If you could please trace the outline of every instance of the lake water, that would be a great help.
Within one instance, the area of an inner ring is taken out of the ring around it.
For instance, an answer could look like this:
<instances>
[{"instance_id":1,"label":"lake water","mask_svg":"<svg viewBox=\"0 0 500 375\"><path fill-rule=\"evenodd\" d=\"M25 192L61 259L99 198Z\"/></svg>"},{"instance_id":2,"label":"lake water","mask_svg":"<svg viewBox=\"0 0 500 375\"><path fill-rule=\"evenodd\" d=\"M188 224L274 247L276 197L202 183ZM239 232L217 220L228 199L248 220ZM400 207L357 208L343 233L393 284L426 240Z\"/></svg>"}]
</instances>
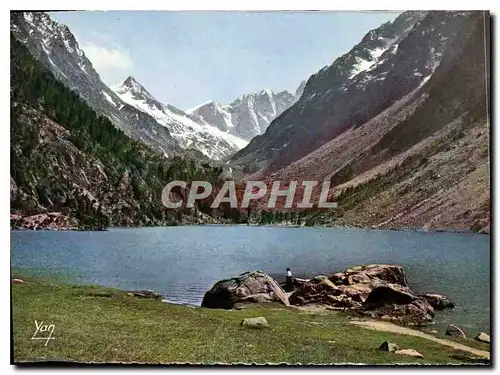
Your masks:
<instances>
[{"instance_id":1,"label":"lake water","mask_svg":"<svg viewBox=\"0 0 500 375\"><path fill-rule=\"evenodd\" d=\"M290 267L295 276L305 278L320 274L332 274L353 265L375 263L391 263L404 265L410 287L418 293L437 292L449 295L458 305L454 310L442 313L438 312L435 321L440 332L447 323L459 324L471 335L481 330L490 333L490 239L487 235L325 228L296 228L229 226L185 226L187 227L118 228L103 232L11 231L11 265L13 269L36 273L64 276L77 283L92 283L124 289L142 290L147 289L159 292L172 302L200 305L204 294L217 281L250 270L261 270L282 281L286 267Z\"/></svg>"}]
</instances>

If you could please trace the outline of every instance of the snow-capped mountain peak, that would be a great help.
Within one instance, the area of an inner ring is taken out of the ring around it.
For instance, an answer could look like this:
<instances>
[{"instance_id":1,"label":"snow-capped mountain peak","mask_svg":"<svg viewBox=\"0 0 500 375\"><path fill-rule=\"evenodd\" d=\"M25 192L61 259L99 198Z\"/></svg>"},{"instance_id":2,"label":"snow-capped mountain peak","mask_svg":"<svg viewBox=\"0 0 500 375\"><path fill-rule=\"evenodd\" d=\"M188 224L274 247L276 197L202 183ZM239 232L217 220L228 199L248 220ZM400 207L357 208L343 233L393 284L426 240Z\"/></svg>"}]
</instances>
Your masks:
<instances>
[{"instance_id":1,"label":"snow-capped mountain peak","mask_svg":"<svg viewBox=\"0 0 500 375\"><path fill-rule=\"evenodd\" d=\"M116 92L122 92L120 93L129 92L136 96L140 96L149 99L154 100L154 98L134 77L130 76L120 84L112 88Z\"/></svg>"},{"instance_id":2,"label":"snow-capped mountain peak","mask_svg":"<svg viewBox=\"0 0 500 375\"><path fill-rule=\"evenodd\" d=\"M209 101L187 110L186 111L192 119L203 124L215 126L222 131L235 135L249 141L256 136L264 133L271 122L296 101L298 97L286 91L276 93L271 90L266 88L257 93L245 94L240 96L230 104L222 105L213 101ZM303 87L302 83L297 90L299 97L302 93Z\"/></svg>"},{"instance_id":3,"label":"snow-capped mountain peak","mask_svg":"<svg viewBox=\"0 0 500 375\"><path fill-rule=\"evenodd\" d=\"M204 102L196 106L185 110L185 113L189 114L189 115L193 113L200 108L205 107L215 107L219 105L212 100L210 100L205 102Z\"/></svg>"},{"instance_id":4,"label":"snow-capped mountain peak","mask_svg":"<svg viewBox=\"0 0 500 375\"><path fill-rule=\"evenodd\" d=\"M128 136L146 144L155 150L170 156L182 150L165 127L160 125L150 116L123 102L102 80L69 28L52 20L48 14L43 12L12 12L11 17L11 29L12 35L26 46L33 55L37 59L60 81L66 86L79 94L94 111L100 115L107 117L115 126L123 131Z\"/></svg>"},{"instance_id":5,"label":"snow-capped mountain peak","mask_svg":"<svg viewBox=\"0 0 500 375\"><path fill-rule=\"evenodd\" d=\"M245 146L248 142L233 135L225 133L214 127L206 124L202 124L189 117L187 113L179 109L168 103L162 102L158 100L140 83L133 77L129 77L122 83L112 88L123 101L141 111L151 116L160 124L167 128L171 134L181 147L186 148L194 148L201 152L211 159L218 160L227 157Z\"/></svg>"},{"instance_id":6,"label":"snow-capped mountain peak","mask_svg":"<svg viewBox=\"0 0 500 375\"><path fill-rule=\"evenodd\" d=\"M270 97L274 94L273 93L270 89L263 89L260 93L260 95L266 95Z\"/></svg>"},{"instance_id":7,"label":"snow-capped mountain peak","mask_svg":"<svg viewBox=\"0 0 500 375\"><path fill-rule=\"evenodd\" d=\"M148 90L133 77L129 76L128 78L124 80L121 84L111 87L112 90L126 102L131 105L139 109L136 104L139 102L144 102L150 107L154 107L161 111L165 103L162 103L155 99L153 95L148 92Z\"/></svg>"},{"instance_id":8,"label":"snow-capped mountain peak","mask_svg":"<svg viewBox=\"0 0 500 375\"><path fill-rule=\"evenodd\" d=\"M235 136L222 132L216 128L200 124L187 117L186 113L171 105L157 100L138 80L131 76L113 88L108 87L101 79L68 27L52 20L48 14L41 12L19 12L11 14L11 31L16 38L26 45L32 54L53 73L55 77L72 90L76 91L97 113L108 118L127 135L148 145L163 154L171 156L187 148L197 149L212 159L220 159L230 155L245 146L248 142Z\"/></svg>"}]
</instances>

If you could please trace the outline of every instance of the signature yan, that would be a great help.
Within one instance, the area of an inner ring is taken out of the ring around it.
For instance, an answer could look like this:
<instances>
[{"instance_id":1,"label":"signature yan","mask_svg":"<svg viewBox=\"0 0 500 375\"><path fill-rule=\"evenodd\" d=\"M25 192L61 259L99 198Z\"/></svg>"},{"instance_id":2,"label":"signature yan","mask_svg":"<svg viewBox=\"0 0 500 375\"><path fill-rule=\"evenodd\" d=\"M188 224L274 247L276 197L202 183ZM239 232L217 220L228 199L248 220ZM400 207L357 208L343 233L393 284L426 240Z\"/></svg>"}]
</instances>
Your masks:
<instances>
[{"instance_id":1,"label":"signature yan","mask_svg":"<svg viewBox=\"0 0 500 375\"><path fill-rule=\"evenodd\" d=\"M35 320L36 331L35 332L31 339L34 340L45 340L45 346L47 346L48 342L55 339L53 336L55 325L51 324L50 325L46 324L43 324L43 321L37 322L39 321Z\"/></svg>"}]
</instances>

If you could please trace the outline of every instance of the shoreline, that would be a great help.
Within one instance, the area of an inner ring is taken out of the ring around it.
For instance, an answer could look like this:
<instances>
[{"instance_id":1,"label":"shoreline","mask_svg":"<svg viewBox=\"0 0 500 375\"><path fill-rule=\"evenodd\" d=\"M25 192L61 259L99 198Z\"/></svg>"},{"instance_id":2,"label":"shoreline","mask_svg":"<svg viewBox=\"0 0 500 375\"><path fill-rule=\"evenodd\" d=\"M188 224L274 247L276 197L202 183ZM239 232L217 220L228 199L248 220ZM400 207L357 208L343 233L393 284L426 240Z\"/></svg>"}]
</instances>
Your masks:
<instances>
[{"instance_id":1,"label":"shoreline","mask_svg":"<svg viewBox=\"0 0 500 375\"><path fill-rule=\"evenodd\" d=\"M46 283L52 283L66 285L71 285L77 287L92 287L106 289L111 289L123 293L132 292L116 284L110 285L90 283L86 281L78 281L74 279L68 274L48 274L44 272L31 272L20 267L11 270L11 278L32 279ZM173 296L179 301L173 301L169 297L154 289L148 289L146 285L144 289L136 292L149 292L159 296L162 303L178 306L182 306L193 309L200 309L204 308L201 304L202 297L199 304L184 302L181 298ZM300 310L307 313L320 314L326 311L337 311L341 313L342 309L330 309L328 305L316 304L310 304L302 306L290 305L289 308ZM438 326L444 328L450 324L461 324L454 320L450 319L449 321L433 321L420 327L418 326L412 327L416 330L425 332ZM491 320L487 326L480 325L467 327L467 331L483 331L489 333L491 332ZM455 309L449 310L434 310L438 317L454 316ZM249 306L259 306L258 302L246 305ZM246 306L240 310L248 309ZM236 311L234 310L226 310L229 311ZM209 290L208 288L205 293Z\"/></svg>"},{"instance_id":2,"label":"shoreline","mask_svg":"<svg viewBox=\"0 0 500 375\"><path fill-rule=\"evenodd\" d=\"M370 330L352 323L352 319L337 311L329 311L312 314L293 308L271 304L267 306L256 305L244 310L226 310L199 308L162 302L157 299L141 298L128 295L125 291L92 285L77 285L61 282L39 281L27 278L25 284L12 284L12 313L14 362L21 363L28 361L51 360L102 363L117 362L128 363L169 363L180 362L206 364L215 363L263 363L313 364L353 363L376 364L413 363L427 364L471 363L480 364L487 363L471 353L478 350L489 351L489 345L470 340L456 340L455 348L437 343L422 337L415 337L395 332ZM42 314L46 324L55 323L54 340L47 344L31 341L35 319ZM385 341L395 342L402 348L416 349L423 355L423 359L397 355L377 348ZM270 324L268 328L258 330L242 327L239 322L250 316L264 316ZM456 346L464 344L472 350L457 350ZM79 350L75 352L75 344Z\"/></svg>"},{"instance_id":3,"label":"shoreline","mask_svg":"<svg viewBox=\"0 0 500 375\"><path fill-rule=\"evenodd\" d=\"M105 232L111 229L124 229L147 228L191 227L201 226L232 227L258 227L281 228L325 228L353 230L385 231L408 232L415 232L435 234L440 233L465 234L473 234L490 236L491 233L484 231L477 232L470 230L465 230L448 228L444 229L410 228L406 227L396 228L365 227L361 226L333 225L316 225L312 226L288 224L263 224L211 223L190 224L184 223L173 225L152 225L144 226L140 225L134 226L110 226L104 229L65 228L47 228L45 227L33 229L29 228L10 227L10 232L23 232L28 231L32 232L43 231L81 232Z\"/></svg>"}]
</instances>

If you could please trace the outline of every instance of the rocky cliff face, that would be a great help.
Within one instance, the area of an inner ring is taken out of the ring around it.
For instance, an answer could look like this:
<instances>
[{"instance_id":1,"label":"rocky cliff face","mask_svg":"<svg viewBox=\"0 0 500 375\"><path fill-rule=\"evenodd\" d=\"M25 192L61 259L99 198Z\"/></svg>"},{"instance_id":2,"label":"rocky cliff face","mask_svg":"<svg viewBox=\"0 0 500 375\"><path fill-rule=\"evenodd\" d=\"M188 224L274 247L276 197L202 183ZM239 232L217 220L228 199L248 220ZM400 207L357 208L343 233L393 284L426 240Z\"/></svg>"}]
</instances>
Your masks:
<instances>
[{"instance_id":1,"label":"rocky cliff face","mask_svg":"<svg viewBox=\"0 0 500 375\"><path fill-rule=\"evenodd\" d=\"M138 171L131 168L124 169L117 159L103 160L81 150L74 142L70 131L49 118L39 110L16 103L16 133L30 132L30 146L19 140L12 148L13 167L16 171L11 178L11 226L15 229L101 229L109 226L146 226L180 224L215 223L219 221L201 212L175 212L166 210L158 199L163 185L157 181L153 182L158 176L145 174L141 176ZM137 161L145 157L137 155ZM27 152L27 146L33 148Z\"/></svg>"},{"instance_id":2,"label":"rocky cliff face","mask_svg":"<svg viewBox=\"0 0 500 375\"><path fill-rule=\"evenodd\" d=\"M419 12L404 12L393 23L387 23L365 35L361 42L331 65L322 69L308 80L300 100L284 113L272 122L265 134L251 141L249 145L233 157L233 165L249 165L254 169L277 170L306 155L348 129L361 125L422 84L426 82L444 58L450 60L471 24L470 14L466 12Z\"/></svg>"},{"instance_id":3,"label":"rocky cliff face","mask_svg":"<svg viewBox=\"0 0 500 375\"><path fill-rule=\"evenodd\" d=\"M394 21L367 34L355 48L309 79L301 99L271 124L266 134L255 139L233 159L234 165L258 171L245 179L262 179L270 183L276 180L331 180L332 194L340 206L335 211L310 214L310 222L383 228L408 228L489 231L490 196L489 173L489 126L487 108L489 26L488 15L480 12L405 12Z\"/></svg>"},{"instance_id":4,"label":"rocky cliff face","mask_svg":"<svg viewBox=\"0 0 500 375\"><path fill-rule=\"evenodd\" d=\"M189 176L196 176L203 180L218 181L223 168L216 168L192 158L188 160L177 157L166 159L143 144L128 137L104 117L97 117L94 111L74 92L70 90L59 81L33 57L24 45L11 36L11 159L10 179L11 205L11 223L14 227L41 228L101 228L109 225L130 226L206 222L215 222L211 217L197 210L167 210L161 203L161 192L166 183L176 177L189 180Z\"/></svg>"},{"instance_id":5,"label":"rocky cliff face","mask_svg":"<svg viewBox=\"0 0 500 375\"><path fill-rule=\"evenodd\" d=\"M256 136L264 133L271 122L299 98L303 89L303 83L297 90L296 96L286 91L275 93L267 88L258 93L244 95L238 98L230 104L224 105L210 101L191 109L187 111L192 119L205 124L214 126L223 131L237 136L249 141Z\"/></svg>"},{"instance_id":6,"label":"rocky cliff face","mask_svg":"<svg viewBox=\"0 0 500 375\"><path fill-rule=\"evenodd\" d=\"M182 150L165 127L160 125L149 115L136 109L123 101L106 85L102 81L93 67L91 62L80 48L74 36L67 26L59 24L51 19L46 13L40 12L11 13L11 31L18 40L25 44L32 54L63 83L69 88L76 91L98 115L104 115L126 134L135 139L140 140L154 149L170 156Z\"/></svg>"}]
</instances>

